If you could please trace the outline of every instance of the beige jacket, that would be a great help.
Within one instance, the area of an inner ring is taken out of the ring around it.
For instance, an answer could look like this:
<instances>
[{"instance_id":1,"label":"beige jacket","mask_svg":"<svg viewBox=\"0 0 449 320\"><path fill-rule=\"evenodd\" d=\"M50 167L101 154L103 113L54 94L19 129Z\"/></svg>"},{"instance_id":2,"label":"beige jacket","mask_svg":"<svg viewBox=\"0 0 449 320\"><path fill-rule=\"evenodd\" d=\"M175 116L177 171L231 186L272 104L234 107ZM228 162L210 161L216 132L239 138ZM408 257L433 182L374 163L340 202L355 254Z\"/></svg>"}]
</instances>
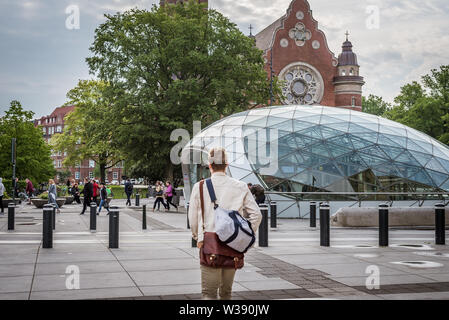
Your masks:
<instances>
[{"instance_id":1,"label":"beige jacket","mask_svg":"<svg viewBox=\"0 0 449 320\"><path fill-rule=\"evenodd\" d=\"M257 232L262 219L261 212L252 195L249 189L245 183L229 177L224 173L213 173L212 180L217 199L217 204L222 208L228 210L233 210L237 211L250 222L254 232ZM214 206L210 199L206 184L204 182L203 191L205 212L204 214L205 218L204 231L203 225L200 200L199 183L196 183L193 188L190 200L188 216L193 238L199 242L203 241L204 236L204 232L214 232L215 228L214 221L215 215L214 210Z\"/></svg>"}]
</instances>

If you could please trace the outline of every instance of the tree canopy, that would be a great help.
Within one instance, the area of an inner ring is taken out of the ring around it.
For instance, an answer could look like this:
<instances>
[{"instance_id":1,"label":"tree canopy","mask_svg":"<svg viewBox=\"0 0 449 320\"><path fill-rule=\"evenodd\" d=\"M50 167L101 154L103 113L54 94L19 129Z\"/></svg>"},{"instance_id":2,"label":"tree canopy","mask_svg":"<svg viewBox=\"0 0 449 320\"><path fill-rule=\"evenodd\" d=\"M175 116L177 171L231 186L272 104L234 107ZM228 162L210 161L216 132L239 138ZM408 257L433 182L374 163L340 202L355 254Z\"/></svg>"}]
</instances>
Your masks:
<instances>
[{"instance_id":1,"label":"tree canopy","mask_svg":"<svg viewBox=\"0 0 449 320\"><path fill-rule=\"evenodd\" d=\"M408 126L425 133L445 144L449 144L449 65L431 70L430 74L426 75L421 78L421 82L414 81L401 87L400 93L394 100L393 106L391 106L380 97L370 95L368 99L364 98L364 103L363 110L368 113L379 115Z\"/></svg>"},{"instance_id":2,"label":"tree canopy","mask_svg":"<svg viewBox=\"0 0 449 320\"><path fill-rule=\"evenodd\" d=\"M22 179L29 178L35 183L39 182L43 182L54 176L55 172L52 160L50 147L44 141L41 128L36 128L32 121L34 114L33 112L24 110L19 101L11 101L9 110L6 111L4 116L0 118L0 177L12 177L12 166L11 139L16 137L16 176Z\"/></svg>"},{"instance_id":3,"label":"tree canopy","mask_svg":"<svg viewBox=\"0 0 449 320\"><path fill-rule=\"evenodd\" d=\"M230 21L220 13L194 1L186 3L159 7L153 6L152 10L143 10L135 9L113 15L106 15L107 21L97 28L94 41L90 49L94 56L87 58L91 73L110 83L107 93L114 102L111 109L111 120L115 127L113 139L119 145L132 163L146 163L145 167L150 176L164 176L172 166L169 160L170 149L176 142L170 142L170 133L176 129L187 129L192 135L192 124L195 119L201 121L203 128L224 116L247 109L252 105L266 103L269 98L269 80L264 69L264 62L261 51L255 47L254 40L246 36Z\"/></svg>"}]
</instances>

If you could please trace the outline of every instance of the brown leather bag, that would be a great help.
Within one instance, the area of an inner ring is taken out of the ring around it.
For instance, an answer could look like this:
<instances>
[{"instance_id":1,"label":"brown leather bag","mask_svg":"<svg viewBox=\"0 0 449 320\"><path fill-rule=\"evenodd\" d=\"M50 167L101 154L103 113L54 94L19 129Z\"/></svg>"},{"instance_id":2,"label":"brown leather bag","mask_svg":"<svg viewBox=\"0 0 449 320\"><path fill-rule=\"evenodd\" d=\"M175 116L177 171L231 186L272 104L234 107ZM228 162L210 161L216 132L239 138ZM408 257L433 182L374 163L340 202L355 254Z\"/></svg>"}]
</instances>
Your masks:
<instances>
[{"instance_id":1,"label":"brown leather bag","mask_svg":"<svg viewBox=\"0 0 449 320\"><path fill-rule=\"evenodd\" d=\"M244 265L244 254L237 251L231 248L219 240L217 234L213 232L205 232L204 235L203 246L200 250L200 264L204 266L215 268L242 269ZM204 199L203 192L204 180L202 180L199 187L200 191L201 210L203 222L203 231L204 229Z\"/></svg>"}]
</instances>

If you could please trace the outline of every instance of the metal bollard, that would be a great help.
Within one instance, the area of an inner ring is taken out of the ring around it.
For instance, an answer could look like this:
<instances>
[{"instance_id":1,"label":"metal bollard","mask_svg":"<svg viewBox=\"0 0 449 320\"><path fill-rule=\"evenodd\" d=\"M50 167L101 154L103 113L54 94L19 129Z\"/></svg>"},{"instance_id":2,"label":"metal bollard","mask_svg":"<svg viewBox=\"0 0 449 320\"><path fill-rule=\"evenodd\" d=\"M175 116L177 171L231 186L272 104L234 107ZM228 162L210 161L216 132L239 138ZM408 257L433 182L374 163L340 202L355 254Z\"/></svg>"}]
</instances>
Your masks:
<instances>
[{"instance_id":1,"label":"metal bollard","mask_svg":"<svg viewBox=\"0 0 449 320\"><path fill-rule=\"evenodd\" d=\"M118 207L112 207L110 208L109 219L109 248L114 249L118 249L119 247L119 214Z\"/></svg>"},{"instance_id":2,"label":"metal bollard","mask_svg":"<svg viewBox=\"0 0 449 320\"><path fill-rule=\"evenodd\" d=\"M52 223L53 217L52 219L53 213L53 209L51 205L45 205L43 209L43 248L53 248L53 230L52 226L53 222Z\"/></svg>"},{"instance_id":3,"label":"metal bollard","mask_svg":"<svg viewBox=\"0 0 449 320\"><path fill-rule=\"evenodd\" d=\"M259 247L268 247L268 206L265 204L261 204L259 205L262 215L262 221L259 227Z\"/></svg>"},{"instance_id":4,"label":"metal bollard","mask_svg":"<svg viewBox=\"0 0 449 320\"><path fill-rule=\"evenodd\" d=\"M312 201L311 203L310 201L310 227L312 228L316 228L316 202Z\"/></svg>"},{"instance_id":5,"label":"metal bollard","mask_svg":"<svg viewBox=\"0 0 449 320\"><path fill-rule=\"evenodd\" d=\"M197 246L197 240L196 240L192 238L191 244L192 246L192 248L196 248Z\"/></svg>"},{"instance_id":6,"label":"metal bollard","mask_svg":"<svg viewBox=\"0 0 449 320\"><path fill-rule=\"evenodd\" d=\"M143 213L142 220L142 228L143 230L147 230L147 223L146 208L148 206L144 205L143 206L143 211L142 215Z\"/></svg>"},{"instance_id":7,"label":"metal bollard","mask_svg":"<svg viewBox=\"0 0 449 320\"><path fill-rule=\"evenodd\" d=\"M379 205L379 246L382 247L388 247L389 245L389 205L387 204L383 204Z\"/></svg>"},{"instance_id":8,"label":"metal bollard","mask_svg":"<svg viewBox=\"0 0 449 320\"><path fill-rule=\"evenodd\" d=\"M329 247L330 245L330 209L329 204L322 204L320 207L320 245L325 247Z\"/></svg>"},{"instance_id":9,"label":"metal bollard","mask_svg":"<svg viewBox=\"0 0 449 320\"><path fill-rule=\"evenodd\" d=\"M270 224L271 228L277 228L277 202L273 201L270 204Z\"/></svg>"},{"instance_id":10,"label":"metal bollard","mask_svg":"<svg viewBox=\"0 0 449 320\"><path fill-rule=\"evenodd\" d=\"M445 205L443 204L436 204L435 207L435 221L436 245L445 245Z\"/></svg>"},{"instance_id":11,"label":"metal bollard","mask_svg":"<svg viewBox=\"0 0 449 320\"><path fill-rule=\"evenodd\" d=\"M91 202L90 207L90 231L92 232L96 232L97 226L97 205L95 202Z\"/></svg>"},{"instance_id":12,"label":"metal bollard","mask_svg":"<svg viewBox=\"0 0 449 320\"><path fill-rule=\"evenodd\" d=\"M136 193L135 203L136 207L139 207L140 205L140 194L138 193Z\"/></svg>"},{"instance_id":13,"label":"metal bollard","mask_svg":"<svg viewBox=\"0 0 449 320\"><path fill-rule=\"evenodd\" d=\"M15 204L13 203L9 203L8 206L8 230L14 230L15 228Z\"/></svg>"}]
</instances>

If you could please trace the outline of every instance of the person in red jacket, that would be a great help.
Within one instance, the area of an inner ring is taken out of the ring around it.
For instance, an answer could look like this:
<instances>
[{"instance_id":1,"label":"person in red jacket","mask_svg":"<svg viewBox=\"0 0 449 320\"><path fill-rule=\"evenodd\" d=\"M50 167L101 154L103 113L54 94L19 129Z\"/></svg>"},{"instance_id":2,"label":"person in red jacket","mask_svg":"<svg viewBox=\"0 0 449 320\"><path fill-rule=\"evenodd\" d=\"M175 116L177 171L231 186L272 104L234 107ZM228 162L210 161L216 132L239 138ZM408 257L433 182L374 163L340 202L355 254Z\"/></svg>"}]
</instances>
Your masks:
<instances>
[{"instance_id":1,"label":"person in red jacket","mask_svg":"<svg viewBox=\"0 0 449 320\"><path fill-rule=\"evenodd\" d=\"M33 197L34 189L32 182L27 178L26 179L26 193L28 197L28 203L31 204L31 198Z\"/></svg>"},{"instance_id":2,"label":"person in red jacket","mask_svg":"<svg viewBox=\"0 0 449 320\"><path fill-rule=\"evenodd\" d=\"M97 203L97 198L100 194L99 195L100 188L96 180L93 180L93 202Z\"/></svg>"}]
</instances>

